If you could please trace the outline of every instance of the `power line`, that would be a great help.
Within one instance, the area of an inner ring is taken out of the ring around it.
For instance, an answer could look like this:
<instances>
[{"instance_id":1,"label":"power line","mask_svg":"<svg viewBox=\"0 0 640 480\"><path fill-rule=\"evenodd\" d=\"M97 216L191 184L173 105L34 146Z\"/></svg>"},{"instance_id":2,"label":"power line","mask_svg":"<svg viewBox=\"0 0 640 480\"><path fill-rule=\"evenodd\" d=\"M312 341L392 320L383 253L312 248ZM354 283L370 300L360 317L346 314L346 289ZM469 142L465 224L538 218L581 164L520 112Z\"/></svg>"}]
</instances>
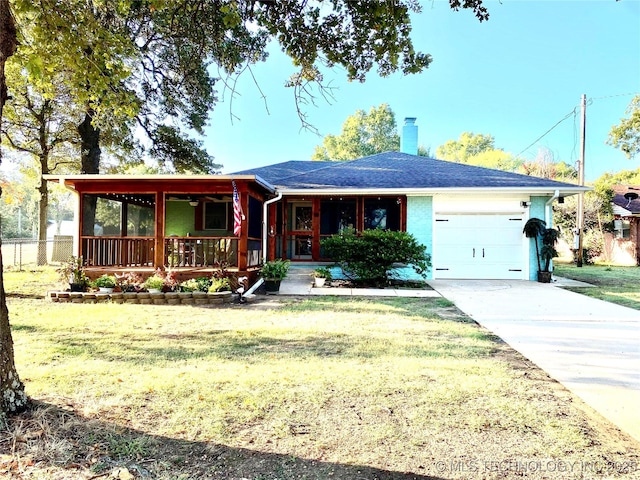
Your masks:
<instances>
[{"instance_id":1,"label":"power line","mask_svg":"<svg viewBox=\"0 0 640 480\"><path fill-rule=\"evenodd\" d=\"M519 153L515 156L517 158L523 153L529 149L553 130L559 125L573 115L574 117L577 112L577 107L573 107L575 108L565 116L539 137Z\"/></svg>"}]
</instances>

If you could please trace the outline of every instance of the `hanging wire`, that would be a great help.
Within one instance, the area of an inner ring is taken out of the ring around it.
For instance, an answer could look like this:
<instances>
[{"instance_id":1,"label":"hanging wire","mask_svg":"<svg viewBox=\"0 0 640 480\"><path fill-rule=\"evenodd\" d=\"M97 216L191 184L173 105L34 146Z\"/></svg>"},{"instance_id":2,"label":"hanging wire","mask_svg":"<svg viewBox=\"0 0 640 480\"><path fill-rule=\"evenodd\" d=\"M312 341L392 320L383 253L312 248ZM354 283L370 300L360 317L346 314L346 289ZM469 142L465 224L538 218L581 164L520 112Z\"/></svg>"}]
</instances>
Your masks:
<instances>
[{"instance_id":1,"label":"hanging wire","mask_svg":"<svg viewBox=\"0 0 640 480\"><path fill-rule=\"evenodd\" d=\"M517 159L519 156L530 148L543 138L563 122L569 118L573 115L574 117L577 113L577 107L573 107L575 108L567 114L560 120L549 129L520 152L516 156Z\"/></svg>"}]
</instances>

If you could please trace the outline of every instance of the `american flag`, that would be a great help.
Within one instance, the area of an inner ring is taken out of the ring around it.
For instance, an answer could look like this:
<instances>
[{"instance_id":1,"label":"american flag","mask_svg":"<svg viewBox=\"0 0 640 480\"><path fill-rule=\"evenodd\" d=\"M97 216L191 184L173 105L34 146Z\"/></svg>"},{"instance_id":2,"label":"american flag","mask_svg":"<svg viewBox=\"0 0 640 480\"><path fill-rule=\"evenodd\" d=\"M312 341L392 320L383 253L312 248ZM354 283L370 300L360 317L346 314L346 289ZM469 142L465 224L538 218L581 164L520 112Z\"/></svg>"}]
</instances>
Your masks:
<instances>
[{"instance_id":1,"label":"american flag","mask_svg":"<svg viewBox=\"0 0 640 480\"><path fill-rule=\"evenodd\" d=\"M233 232L235 236L240 236L241 232L241 223L243 215L239 197L235 181L232 181L233 191L233 203L234 225Z\"/></svg>"}]
</instances>

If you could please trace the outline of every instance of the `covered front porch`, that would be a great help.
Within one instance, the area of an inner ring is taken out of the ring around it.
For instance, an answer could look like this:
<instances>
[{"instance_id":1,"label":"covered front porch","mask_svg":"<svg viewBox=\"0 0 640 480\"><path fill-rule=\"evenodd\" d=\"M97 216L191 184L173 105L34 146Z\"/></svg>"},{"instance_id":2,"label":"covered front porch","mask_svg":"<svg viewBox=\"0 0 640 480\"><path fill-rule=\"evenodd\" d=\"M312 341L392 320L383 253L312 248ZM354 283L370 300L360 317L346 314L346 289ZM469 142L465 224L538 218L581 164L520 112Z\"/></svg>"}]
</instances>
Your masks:
<instances>
[{"instance_id":1,"label":"covered front porch","mask_svg":"<svg viewBox=\"0 0 640 480\"><path fill-rule=\"evenodd\" d=\"M263 249L263 203L275 190L254 175L233 176L127 175L74 175L69 176L46 176L47 180L60 182L77 194L77 234L74 238L74 254L83 257L88 273L92 276L107 272L120 273L124 271L151 272L158 268L171 269L181 276L204 275L221 268L241 274L253 274L262 263Z\"/></svg>"}]
</instances>

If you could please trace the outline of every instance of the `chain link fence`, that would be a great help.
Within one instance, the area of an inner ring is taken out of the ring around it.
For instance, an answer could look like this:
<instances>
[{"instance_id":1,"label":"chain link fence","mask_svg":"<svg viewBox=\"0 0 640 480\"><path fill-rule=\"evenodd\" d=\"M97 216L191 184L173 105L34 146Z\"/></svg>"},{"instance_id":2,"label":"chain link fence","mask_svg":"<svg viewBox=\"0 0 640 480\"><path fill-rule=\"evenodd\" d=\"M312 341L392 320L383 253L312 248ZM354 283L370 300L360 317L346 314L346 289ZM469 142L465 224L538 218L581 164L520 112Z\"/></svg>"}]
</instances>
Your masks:
<instances>
[{"instance_id":1,"label":"chain link fence","mask_svg":"<svg viewBox=\"0 0 640 480\"><path fill-rule=\"evenodd\" d=\"M2 239L2 257L4 266L12 266L21 271L26 268L29 268L51 264L57 264L67 261L73 254L73 236L59 235L50 240L42 241L30 239Z\"/></svg>"}]
</instances>

